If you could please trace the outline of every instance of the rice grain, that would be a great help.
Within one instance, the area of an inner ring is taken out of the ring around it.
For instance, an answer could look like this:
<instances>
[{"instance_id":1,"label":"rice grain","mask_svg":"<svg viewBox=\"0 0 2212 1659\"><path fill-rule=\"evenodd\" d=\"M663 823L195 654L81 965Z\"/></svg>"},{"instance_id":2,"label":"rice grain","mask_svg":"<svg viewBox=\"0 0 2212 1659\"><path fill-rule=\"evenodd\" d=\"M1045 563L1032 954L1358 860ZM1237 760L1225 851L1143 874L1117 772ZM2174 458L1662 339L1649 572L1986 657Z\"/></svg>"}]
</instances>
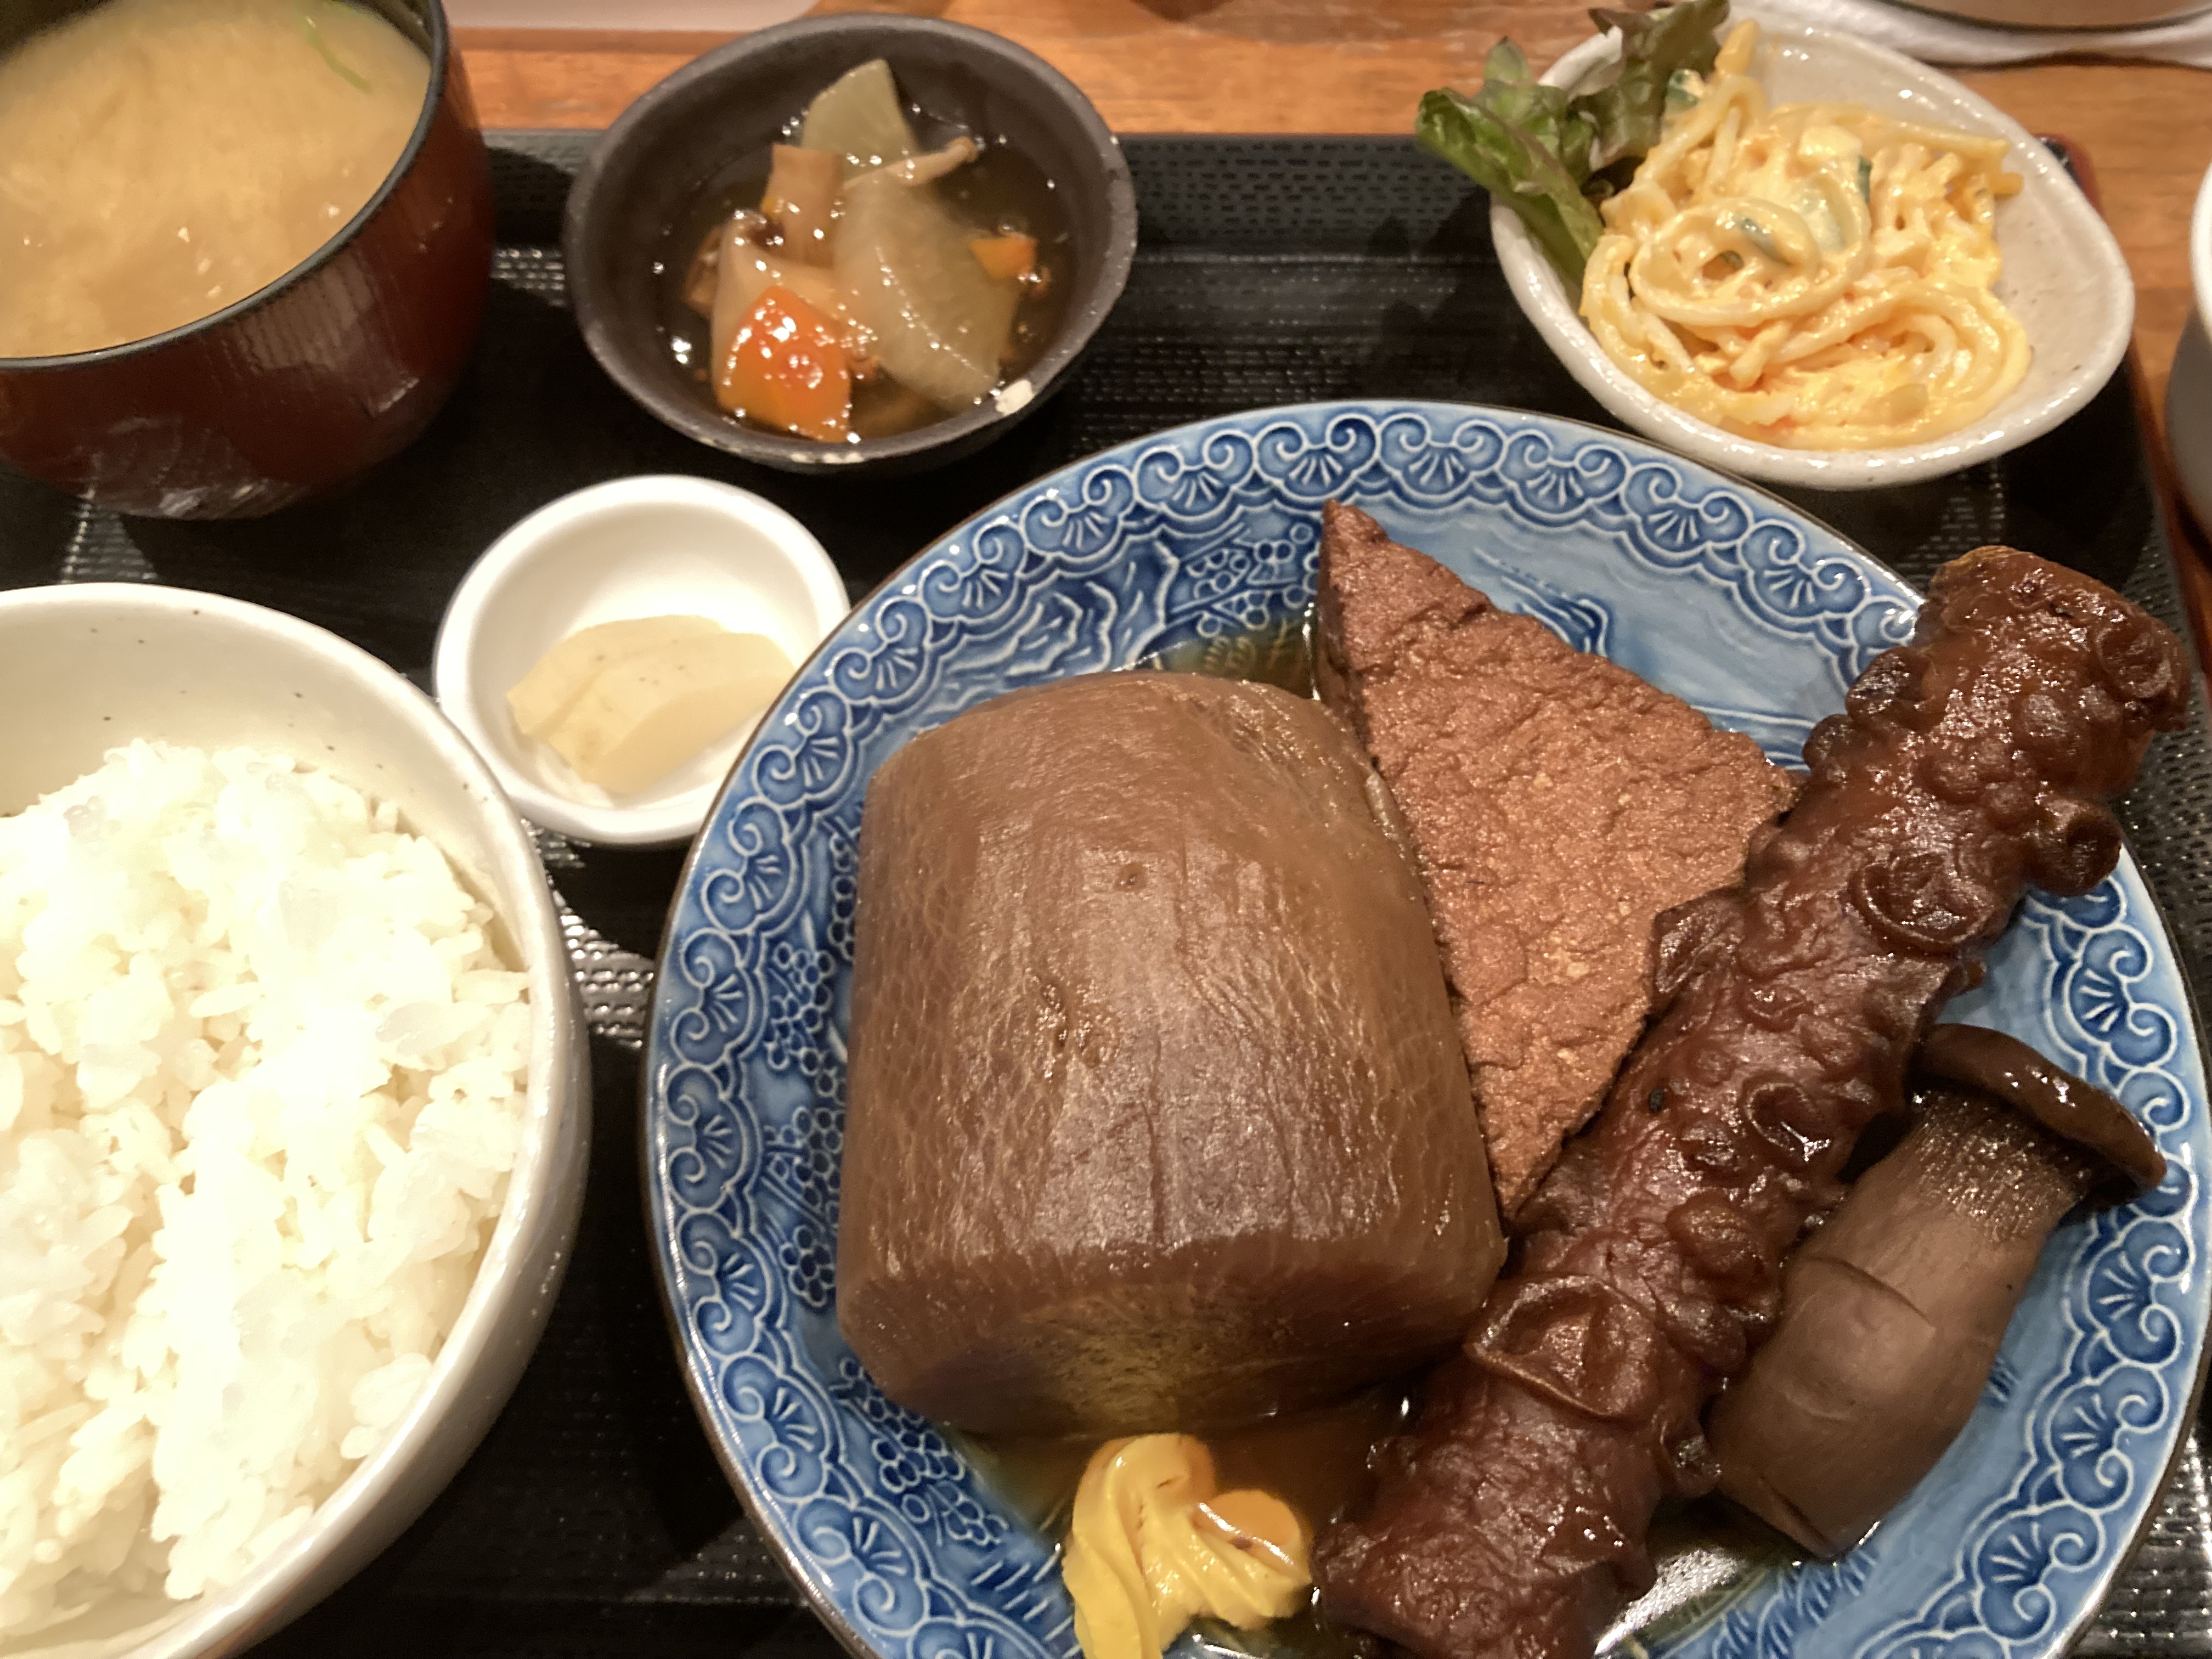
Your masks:
<instances>
[{"instance_id":1,"label":"rice grain","mask_svg":"<svg viewBox=\"0 0 2212 1659\"><path fill-rule=\"evenodd\" d=\"M492 914L462 886L434 843L399 830L392 808L284 757L136 743L111 753L101 769L0 823L0 1636L17 1637L70 1618L112 1592L158 1589L181 1599L234 1583L292 1532L407 1413L466 1296L520 1146L530 1020L524 975L507 970L486 938Z\"/></svg>"}]
</instances>

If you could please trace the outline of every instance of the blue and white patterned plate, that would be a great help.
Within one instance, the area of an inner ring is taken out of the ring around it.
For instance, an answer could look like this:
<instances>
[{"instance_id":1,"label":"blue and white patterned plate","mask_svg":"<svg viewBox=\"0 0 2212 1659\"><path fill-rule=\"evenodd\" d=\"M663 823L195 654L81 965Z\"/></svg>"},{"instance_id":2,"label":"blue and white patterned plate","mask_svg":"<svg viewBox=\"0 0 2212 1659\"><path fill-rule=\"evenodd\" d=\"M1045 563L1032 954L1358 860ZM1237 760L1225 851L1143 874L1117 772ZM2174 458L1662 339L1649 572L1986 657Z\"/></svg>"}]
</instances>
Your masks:
<instances>
[{"instance_id":1,"label":"blue and white patterned plate","mask_svg":"<svg viewBox=\"0 0 2212 1659\"><path fill-rule=\"evenodd\" d=\"M711 1437L755 1515L823 1617L854 1651L886 1659L1063 1659L1077 1651L1050 1546L1012 1516L939 1431L881 1396L837 1334L833 1280L857 830L868 778L908 738L1005 690L1284 624L1310 601L1322 501L1351 500L1507 605L1536 612L1579 647L1601 651L1788 759L1869 658L1908 634L1915 597L1896 577L1775 500L1637 441L1546 416L1450 405L1343 404L1258 412L1189 426L1104 453L1036 483L946 537L860 606L798 676L740 761L696 849L672 917L651 1026L644 1127L652 1224L690 1382ZM1991 959L1986 984L1951 1013L2008 1029L2119 1094L2156 1129L2171 1174L2145 1202L2063 1228L2047 1252L1977 1414L1935 1474L1860 1547L1837 1565L1755 1570L1643 1637L1652 1651L1687 1659L1863 1659L1877 1655L2011 1659L2057 1654L2093 1610L2144 1520L2185 1426L2206 1327L2205 1076L2174 951L2132 861L2084 899L2030 902Z\"/></svg>"}]
</instances>

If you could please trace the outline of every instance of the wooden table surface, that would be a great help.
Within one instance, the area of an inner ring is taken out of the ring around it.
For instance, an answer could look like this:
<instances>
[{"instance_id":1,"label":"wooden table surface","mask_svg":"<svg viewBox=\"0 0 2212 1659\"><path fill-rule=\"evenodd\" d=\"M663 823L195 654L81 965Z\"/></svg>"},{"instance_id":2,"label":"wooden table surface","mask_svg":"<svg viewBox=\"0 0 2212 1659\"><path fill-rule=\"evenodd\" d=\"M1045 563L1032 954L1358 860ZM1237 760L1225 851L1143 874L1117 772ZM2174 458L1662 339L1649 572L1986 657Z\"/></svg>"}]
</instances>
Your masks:
<instances>
[{"instance_id":1,"label":"wooden table surface","mask_svg":"<svg viewBox=\"0 0 2212 1659\"><path fill-rule=\"evenodd\" d=\"M1519 40L1538 64L1547 64L1590 31L1585 9L1565 0L820 0L815 11L892 11L945 17L1006 34L1057 65L1091 97L1109 125L1125 132L1404 132L1420 94L1437 84L1477 85L1485 53L1502 33ZM2185 240L2194 193L2212 158L2212 72L2162 65L2064 62L1963 73L1960 78L2036 132L2065 135L2091 158L2106 215L2129 260L2137 288L2136 342L2149 410L2162 423L2164 384L2191 304ZM608 32L462 30L459 40L483 124L501 127L600 127L611 122L638 94L726 36ZM2212 588L2203 536L2184 530L2197 556L2180 561L2196 589L2200 639L2212 637Z\"/></svg>"}]
</instances>

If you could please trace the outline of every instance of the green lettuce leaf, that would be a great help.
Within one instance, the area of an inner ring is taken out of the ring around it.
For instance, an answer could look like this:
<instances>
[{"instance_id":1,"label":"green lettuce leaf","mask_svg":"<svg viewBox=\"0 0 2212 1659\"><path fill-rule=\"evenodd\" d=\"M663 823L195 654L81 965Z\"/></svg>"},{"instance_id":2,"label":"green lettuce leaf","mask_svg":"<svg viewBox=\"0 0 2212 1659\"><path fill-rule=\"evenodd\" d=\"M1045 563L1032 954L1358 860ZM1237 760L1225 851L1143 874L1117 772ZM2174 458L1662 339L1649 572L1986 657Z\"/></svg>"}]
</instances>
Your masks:
<instances>
[{"instance_id":1,"label":"green lettuce leaf","mask_svg":"<svg viewBox=\"0 0 2212 1659\"><path fill-rule=\"evenodd\" d=\"M1644 155L1658 143L1670 85L1680 73L1710 74L1718 50L1718 32L1728 18L1729 0L1687 0L1644 15L1596 9L1589 15L1601 29L1620 29L1624 51L1616 72L1601 86L1589 88L1573 101L1594 130L1592 167L1600 169L1624 156Z\"/></svg>"},{"instance_id":2,"label":"green lettuce leaf","mask_svg":"<svg viewBox=\"0 0 2212 1659\"><path fill-rule=\"evenodd\" d=\"M1520 216L1547 254L1571 283L1576 283L1604 227L1594 204L1621 183L1622 164L1643 155L1657 142L1670 90L1684 72L1709 73L1717 51L1717 33L1728 17L1728 0L1686 0L1645 15L1592 11L1600 27L1622 29L1624 50L1620 62L1575 92L1540 84L1515 43L1502 40L1486 60L1484 83L1473 96L1446 88L1430 92L1422 100L1414 129L1417 143L1465 173Z\"/></svg>"},{"instance_id":3,"label":"green lettuce leaf","mask_svg":"<svg viewBox=\"0 0 2212 1659\"><path fill-rule=\"evenodd\" d=\"M1415 125L1416 142L1464 172L1519 214L1549 257L1565 270L1579 271L1603 229L1595 209L1584 195L1592 135L1589 123L1571 112L1565 90L1540 85L1529 72L1525 58L1512 42L1502 40L1488 56L1483 88L1472 98L1449 88L1433 90L1423 98Z\"/></svg>"}]
</instances>

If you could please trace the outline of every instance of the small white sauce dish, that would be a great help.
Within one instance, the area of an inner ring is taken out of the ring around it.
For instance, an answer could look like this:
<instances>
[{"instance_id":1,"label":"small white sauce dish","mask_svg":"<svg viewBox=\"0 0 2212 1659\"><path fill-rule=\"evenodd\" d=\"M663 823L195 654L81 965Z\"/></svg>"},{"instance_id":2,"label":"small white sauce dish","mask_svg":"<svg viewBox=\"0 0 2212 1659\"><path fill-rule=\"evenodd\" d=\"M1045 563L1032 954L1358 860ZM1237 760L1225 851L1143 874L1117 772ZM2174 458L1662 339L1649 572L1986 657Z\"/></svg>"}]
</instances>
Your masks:
<instances>
[{"instance_id":1,"label":"small white sauce dish","mask_svg":"<svg viewBox=\"0 0 2212 1659\"><path fill-rule=\"evenodd\" d=\"M1980 421L1942 438L1909 447L1866 451L1800 450L1752 441L1700 421L1647 392L1607 357L1577 312L1579 301L1510 209L1493 205L1491 228L1504 273L1517 303L1576 380L1618 419L1644 435L1693 458L1768 483L1826 489L1875 489L1948 474L1996 457L2051 430L2087 404L2119 365L2131 335L2135 298L2131 276L2111 231L2048 149L2008 115L1954 81L1891 50L1841 34L1775 21L1748 8L1745 13L1761 25L1761 41L1753 71L1774 103L1847 100L1904 110L1936 123L2005 137L2012 147L2005 165L2023 178L2021 191L1997 206L1996 232L2004 266L1996 290L2026 329L2034 356L2024 383ZM1540 78L1547 84L1571 87L1619 55L1619 34L1607 33L1570 51Z\"/></svg>"},{"instance_id":2,"label":"small white sauce dish","mask_svg":"<svg viewBox=\"0 0 2212 1659\"><path fill-rule=\"evenodd\" d=\"M728 769L751 732L749 724L641 793L617 798L578 779L550 749L524 737L512 720L507 694L552 646L586 626L627 618L690 613L774 640L797 667L850 609L844 582L820 544L795 518L763 498L734 486L685 476L646 476L615 480L559 498L522 520L497 539L465 577L447 609L434 652L436 700L480 753L521 814L543 827L586 842L636 847L682 843L696 836Z\"/></svg>"}]
</instances>

